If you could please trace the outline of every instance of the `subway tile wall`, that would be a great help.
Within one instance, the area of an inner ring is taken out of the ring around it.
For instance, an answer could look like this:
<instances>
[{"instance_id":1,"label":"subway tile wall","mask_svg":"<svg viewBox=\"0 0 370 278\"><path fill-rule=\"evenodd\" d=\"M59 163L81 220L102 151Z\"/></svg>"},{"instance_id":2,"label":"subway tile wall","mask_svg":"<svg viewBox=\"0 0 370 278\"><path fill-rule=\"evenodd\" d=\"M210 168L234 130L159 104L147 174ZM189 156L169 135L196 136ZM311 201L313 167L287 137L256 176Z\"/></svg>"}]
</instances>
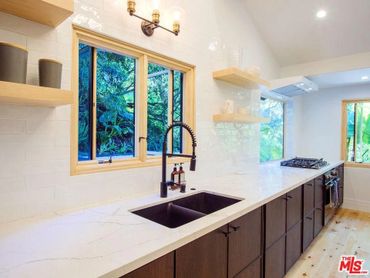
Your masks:
<instances>
[{"instance_id":1,"label":"subway tile wall","mask_svg":"<svg viewBox=\"0 0 370 278\"><path fill-rule=\"evenodd\" d=\"M29 51L28 72L27 83L38 85L38 58L50 58L60 60L63 64L62 88L70 90L71 76L71 48L72 24L77 24L111 36L178 59L196 65L196 129L199 145L197 150L198 160L197 171L187 175L189 183L205 180L211 174L223 174L252 167L258 165L259 126L253 125L213 124L212 115L219 112L226 99L233 99L237 107L245 107L253 113L258 113L260 92L251 91L214 81L211 74L213 70L233 65L242 67L259 65L265 78L273 78L277 76L278 68L270 51L260 37L253 25L241 1L235 0L232 5L226 0L161 0L162 23L171 26L172 14L175 9L180 9L182 14L182 29L178 38L158 29L150 39L143 35L140 29L140 21L128 15L126 11L126 0L77 0L75 4L75 14L55 29L0 12L0 40L19 44L27 47ZM73 210L112 201L119 198L129 198L158 191L161 170L157 167L78 176L69 176L70 126L70 107L44 108L0 104L0 224L26 218ZM146 0L137 0L137 11L145 15L150 14L150 6Z\"/></svg>"}]
</instances>

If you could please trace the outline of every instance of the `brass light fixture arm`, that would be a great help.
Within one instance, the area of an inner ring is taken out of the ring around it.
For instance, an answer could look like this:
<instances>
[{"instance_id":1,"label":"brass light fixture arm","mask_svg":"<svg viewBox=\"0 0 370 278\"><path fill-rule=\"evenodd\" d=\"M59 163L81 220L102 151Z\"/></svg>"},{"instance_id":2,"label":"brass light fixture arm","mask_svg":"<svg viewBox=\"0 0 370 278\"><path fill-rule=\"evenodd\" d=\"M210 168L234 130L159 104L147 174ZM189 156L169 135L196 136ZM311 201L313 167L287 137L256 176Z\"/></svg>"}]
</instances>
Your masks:
<instances>
[{"instance_id":1,"label":"brass light fixture arm","mask_svg":"<svg viewBox=\"0 0 370 278\"><path fill-rule=\"evenodd\" d=\"M153 23L152 21L144 18L139 15L138 15L133 12L129 12L130 15L135 17L141 19L142 21L141 27L144 34L148 36L154 35L153 34L155 29L160 28L173 34L177 36L179 32L175 32L165 27L158 24Z\"/></svg>"}]
</instances>

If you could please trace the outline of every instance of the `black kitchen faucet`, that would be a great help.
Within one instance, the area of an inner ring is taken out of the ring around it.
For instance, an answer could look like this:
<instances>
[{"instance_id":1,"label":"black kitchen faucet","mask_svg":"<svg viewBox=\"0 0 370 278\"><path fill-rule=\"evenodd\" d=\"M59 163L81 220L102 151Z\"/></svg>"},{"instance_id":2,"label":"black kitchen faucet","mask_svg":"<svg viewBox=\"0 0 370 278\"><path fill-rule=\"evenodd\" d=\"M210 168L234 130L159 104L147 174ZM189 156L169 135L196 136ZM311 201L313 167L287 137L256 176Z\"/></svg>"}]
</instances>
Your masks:
<instances>
[{"instance_id":1,"label":"black kitchen faucet","mask_svg":"<svg viewBox=\"0 0 370 278\"><path fill-rule=\"evenodd\" d=\"M167 164L167 156L172 157L184 157L191 158L190 165L190 171L195 171L196 167L196 160L195 149L197 144L196 143L196 139L193 131L190 127L190 126L184 123L180 122L175 122L169 126L165 132L163 143L162 152L162 180L160 184L160 197L164 198L167 197L168 186L172 185L174 181L167 181L167 176L166 172ZM192 153L191 155L185 154L181 154L167 153L167 141L168 133L175 127L179 127L183 128L188 131L191 137L192 141Z\"/></svg>"}]
</instances>

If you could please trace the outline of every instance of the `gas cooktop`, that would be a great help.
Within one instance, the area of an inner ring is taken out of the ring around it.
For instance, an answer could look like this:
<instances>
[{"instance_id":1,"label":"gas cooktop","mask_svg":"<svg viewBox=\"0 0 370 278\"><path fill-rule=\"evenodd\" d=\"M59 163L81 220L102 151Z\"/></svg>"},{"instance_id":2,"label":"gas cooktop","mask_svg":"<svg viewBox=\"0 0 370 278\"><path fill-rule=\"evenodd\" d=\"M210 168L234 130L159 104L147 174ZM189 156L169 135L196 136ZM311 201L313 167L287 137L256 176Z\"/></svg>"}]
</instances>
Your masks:
<instances>
[{"instance_id":1,"label":"gas cooktop","mask_svg":"<svg viewBox=\"0 0 370 278\"><path fill-rule=\"evenodd\" d=\"M328 165L328 162L324 161L321 157L321 159L309 158L302 158L298 157L285 161L280 162L281 166L291 167L302 168L315 169L319 169Z\"/></svg>"}]
</instances>

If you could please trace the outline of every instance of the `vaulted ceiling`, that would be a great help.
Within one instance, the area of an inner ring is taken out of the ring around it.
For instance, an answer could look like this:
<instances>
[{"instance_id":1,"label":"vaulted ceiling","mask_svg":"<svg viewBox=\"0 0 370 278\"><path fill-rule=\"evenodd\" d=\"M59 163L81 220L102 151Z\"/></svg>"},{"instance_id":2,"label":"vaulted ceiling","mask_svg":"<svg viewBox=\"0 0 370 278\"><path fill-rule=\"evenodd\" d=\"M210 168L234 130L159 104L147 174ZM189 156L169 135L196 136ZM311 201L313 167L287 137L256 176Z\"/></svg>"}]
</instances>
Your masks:
<instances>
[{"instance_id":1,"label":"vaulted ceiling","mask_svg":"<svg viewBox=\"0 0 370 278\"><path fill-rule=\"evenodd\" d=\"M277 60L281 66L285 66L327 59L364 52L370 52L370 0L243 0L249 13L253 19L258 30L275 55ZM320 19L316 17L316 12L321 9L327 10L327 16Z\"/></svg>"}]
</instances>

